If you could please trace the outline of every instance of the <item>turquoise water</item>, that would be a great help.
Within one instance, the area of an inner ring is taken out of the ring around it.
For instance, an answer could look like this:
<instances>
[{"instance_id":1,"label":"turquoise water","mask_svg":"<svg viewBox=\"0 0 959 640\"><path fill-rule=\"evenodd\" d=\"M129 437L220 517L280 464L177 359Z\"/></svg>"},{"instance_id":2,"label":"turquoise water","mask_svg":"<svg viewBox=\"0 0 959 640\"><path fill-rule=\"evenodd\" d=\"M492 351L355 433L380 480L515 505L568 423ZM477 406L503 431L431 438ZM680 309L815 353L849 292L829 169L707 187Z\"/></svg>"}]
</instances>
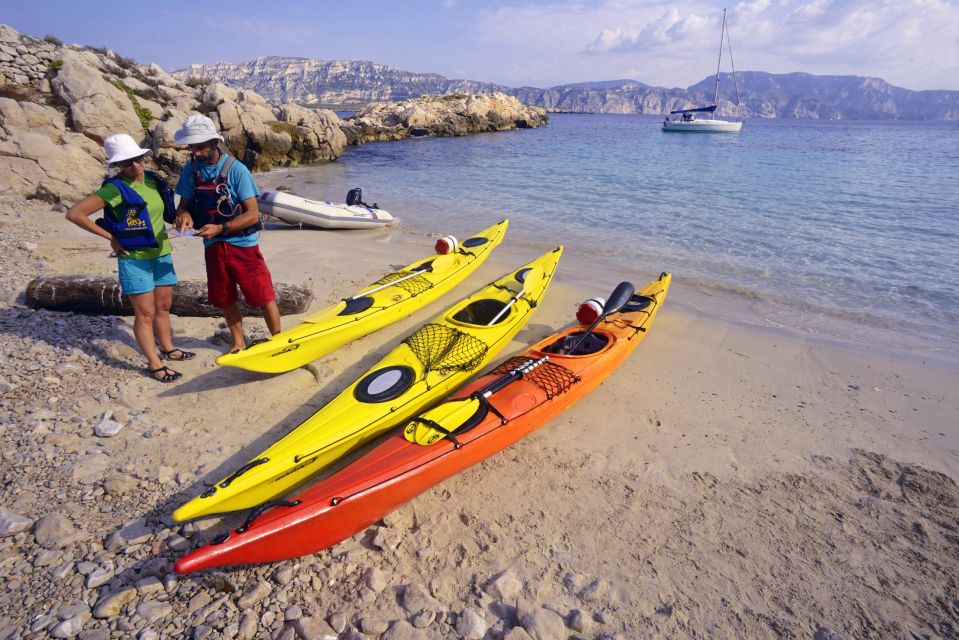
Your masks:
<instances>
[{"instance_id":1,"label":"turquoise water","mask_svg":"<svg viewBox=\"0 0 959 640\"><path fill-rule=\"evenodd\" d=\"M756 321L867 344L905 347L954 357L959 351L959 129L955 123L826 122L749 120L739 135L662 133L658 117L553 114L549 125L538 129L455 138L429 138L352 147L338 162L263 176L264 187L285 184L303 196L342 200L348 187L362 186L365 200L378 202L410 229L446 233L467 232L507 216L511 219L510 243L543 248L563 243L579 274L593 272L602 288L611 284L598 275L608 268L637 281L667 269L681 285L731 307L746 309Z\"/></svg>"}]
</instances>

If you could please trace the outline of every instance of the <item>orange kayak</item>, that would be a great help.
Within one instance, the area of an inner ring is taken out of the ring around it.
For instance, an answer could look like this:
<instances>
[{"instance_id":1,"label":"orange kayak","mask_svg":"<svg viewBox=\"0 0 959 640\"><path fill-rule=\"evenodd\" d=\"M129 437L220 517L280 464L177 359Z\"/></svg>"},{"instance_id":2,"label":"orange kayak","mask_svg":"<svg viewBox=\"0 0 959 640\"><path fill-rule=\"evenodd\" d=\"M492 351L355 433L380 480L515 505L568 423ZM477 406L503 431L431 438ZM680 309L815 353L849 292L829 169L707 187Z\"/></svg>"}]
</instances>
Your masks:
<instances>
[{"instance_id":1,"label":"orange kayak","mask_svg":"<svg viewBox=\"0 0 959 640\"><path fill-rule=\"evenodd\" d=\"M593 390L621 364L645 336L667 294L672 277L664 272L658 279L632 294L625 306L601 319L588 337L584 325L573 326L552 335L473 382L447 402L421 415L360 459L288 500L276 502L251 512L245 524L176 561L175 572L182 574L219 566L271 562L318 552L358 533L403 504L447 478L479 462L523 438ZM443 425L429 417L456 415L457 407L469 410L466 419ZM484 399L478 400L491 388L497 389ZM563 352L576 345L574 354Z\"/></svg>"}]
</instances>

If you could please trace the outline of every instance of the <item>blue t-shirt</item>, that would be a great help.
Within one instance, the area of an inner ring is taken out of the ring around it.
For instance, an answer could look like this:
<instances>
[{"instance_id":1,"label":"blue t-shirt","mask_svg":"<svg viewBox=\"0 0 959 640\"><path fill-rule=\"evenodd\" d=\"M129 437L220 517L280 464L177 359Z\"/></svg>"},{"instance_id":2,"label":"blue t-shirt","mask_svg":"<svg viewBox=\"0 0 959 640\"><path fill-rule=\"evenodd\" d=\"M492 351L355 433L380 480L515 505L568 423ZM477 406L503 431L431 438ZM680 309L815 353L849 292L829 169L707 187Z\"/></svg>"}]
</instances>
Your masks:
<instances>
[{"instance_id":1,"label":"blue t-shirt","mask_svg":"<svg viewBox=\"0 0 959 640\"><path fill-rule=\"evenodd\" d=\"M259 196L260 192L248 168L238 160L232 164L227 174L227 185L235 205L249 198ZM182 170L174 193L193 201L195 184L194 175L194 159L190 158ZM259 231L243 236L236 236L216 237L212 239L204 239L204 246L210 246L217 242L224 241L239 246L254 246L258 243ZM200 177L203 182L216 180L228 156L221 153L220 159L214 165L204 162L198 164Z\"/></svg>"}]
</instances>

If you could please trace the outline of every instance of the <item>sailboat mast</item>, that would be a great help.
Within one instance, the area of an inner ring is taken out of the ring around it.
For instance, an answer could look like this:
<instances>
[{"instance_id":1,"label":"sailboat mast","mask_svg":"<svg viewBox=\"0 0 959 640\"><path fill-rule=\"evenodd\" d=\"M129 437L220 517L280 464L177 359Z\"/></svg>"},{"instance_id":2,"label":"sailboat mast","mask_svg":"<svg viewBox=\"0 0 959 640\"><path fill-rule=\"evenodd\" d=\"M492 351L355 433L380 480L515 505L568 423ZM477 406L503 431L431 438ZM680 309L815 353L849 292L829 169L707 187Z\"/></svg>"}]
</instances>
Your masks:
<instances>
[{"instance_id":1,"label":"sailboat mast","mask_svg":"<svg viewBox=\"0 0 959 640\"><path fill-rule=\"evenodd\" d=\"M713 104L718 107L718 97L720 77L721 60L725 30L726 16L726 8L724 8L721 35L721 39L719 49L719 54L717 64L717 71L715 81L715 91Z\"/></svg>"}]
</instances>

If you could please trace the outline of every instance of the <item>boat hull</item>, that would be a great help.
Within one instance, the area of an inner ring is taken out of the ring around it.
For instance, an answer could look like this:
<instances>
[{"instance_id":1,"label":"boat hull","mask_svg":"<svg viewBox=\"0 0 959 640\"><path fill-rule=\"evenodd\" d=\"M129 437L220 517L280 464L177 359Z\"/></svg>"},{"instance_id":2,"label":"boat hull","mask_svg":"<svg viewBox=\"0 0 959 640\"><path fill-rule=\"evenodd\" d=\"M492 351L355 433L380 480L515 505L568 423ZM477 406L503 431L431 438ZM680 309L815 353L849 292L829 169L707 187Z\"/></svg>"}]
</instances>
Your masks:
<instances>
[{"instance_id":1,"label":"boat hull","mask_svg":"<svg viewBox=\"0 0 959 640\"><path fill-rule=\"evenodd\" d=\"M394 219L389 212L364 206L313 200L278 191L265 191L257 198L259 211L289 224L299 224L328 229L367 229L383 227L392 223Z\"/></svg>"},{"instance_id":2,"label":"boat hull","mask_svg":"<svg viewBox=\"0 0 959 640\"><path fill-rule=\"evenodd\" d=\"M571 327L545 339L511 362L526 358L537 359L544 355L579 378L563 392L550 394L524 376L493 395L489 402L508 420L505 424L491 411L472 428L456 436L456 442L447 438L425 447L409 441L399 432L358 460L296 496L296 505L269 509L245 529L232 531L226 539L202 547L179 559L174 569L182 574L219 566L270 562L301 556L323 550L365 529L401 505L444 480L506 448L543 425L593 390L628 357L645 335L668 291L671 277L667 273L635 294L651 302L642 310L614 314L594 332L607 341L603 349L588 355L577 356L549 354L544 349L570 335L582 333L583 326ZM465 387L454 398L465 399L503 374L494 371Z\"/></svg>"},{"instance_id":3,"label":"boat hull","mask_svg":"<svg viewBox=\"0 0 959 640\"><path fill-rule=\"evenodd\" d=\"M744 123L740 122L718 120L702 119L689 122L675 121L665 122L662 127L663 131L678 132L717 133L739 133Z\"/></svg>"}]
</instances>

